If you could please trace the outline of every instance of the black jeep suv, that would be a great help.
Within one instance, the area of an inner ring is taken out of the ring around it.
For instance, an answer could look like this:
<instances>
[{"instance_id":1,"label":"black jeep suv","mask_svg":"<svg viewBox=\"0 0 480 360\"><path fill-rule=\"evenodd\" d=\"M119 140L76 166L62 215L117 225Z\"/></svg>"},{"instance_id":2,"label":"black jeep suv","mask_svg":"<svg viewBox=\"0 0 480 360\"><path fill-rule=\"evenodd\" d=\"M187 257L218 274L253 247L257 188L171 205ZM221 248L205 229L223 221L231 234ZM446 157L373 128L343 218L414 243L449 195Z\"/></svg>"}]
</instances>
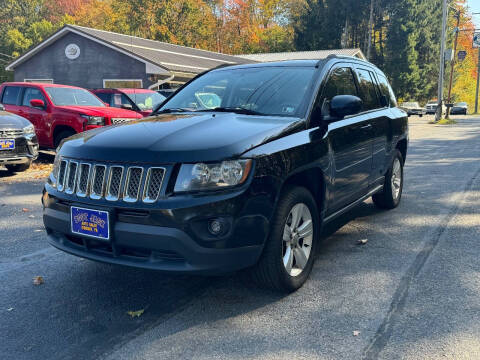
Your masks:
<instances>
[{"instance_id":1,"label":"black jeep suv","mask_svg":"<svg viewBox=\"0 0 480 360\"><path fill-rule=\"evenodd\" d=\"M407 152L408 130L406 113L396 107L395 97L384 74L372 64L351 57L331 57L318 61L305 60L222 67L202 74L186 84L148 118L122 125L102 128L75 135L60 146L53 171L45 186L43 197L45 227L52 245L71 254L103 262L174 272L217 274L250 267L254 279L270 287L284 291L293 291L303 284L312 268L322 224L332 220L371 196L378 206L389 209L396 207L402 198L403 166Z\"/></svg>"},{"instance_id":2,"label":"black jeep suv","mask_svg":"<svg viewBox=\"0 0 480 360\"><path fill-rule=\"evenodd\" d=\"M20 172L27 170L30 166L31 162L37 158L39 145L35 133L34 127L27 119L5 111L3 105L0 103L0 165L4 165L9 171Z\"/></svg>"}]
</instances>

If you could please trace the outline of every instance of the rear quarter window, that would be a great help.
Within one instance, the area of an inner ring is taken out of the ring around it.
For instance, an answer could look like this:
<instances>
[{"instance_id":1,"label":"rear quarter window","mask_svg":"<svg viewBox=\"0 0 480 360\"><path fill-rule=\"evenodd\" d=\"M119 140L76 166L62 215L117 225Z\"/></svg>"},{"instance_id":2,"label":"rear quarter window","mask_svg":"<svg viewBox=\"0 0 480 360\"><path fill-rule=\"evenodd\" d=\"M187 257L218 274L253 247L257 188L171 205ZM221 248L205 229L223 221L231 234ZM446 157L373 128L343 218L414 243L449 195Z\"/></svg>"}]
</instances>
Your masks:
<instances>
[{"instance_id":1,"label":"rear quarter window","mask_svg":"<svg viewBox=\"0 0 480 360\"><path fill-rule=\"evenodd\" d=\"M15 105L18 103L18 99L22 88L17 86L6 86L3 92L2 99L1 103L6 104Z\"/></svg>"},{"instance_id":2,"label":"rear quarter window","mask_svg":"<svg viewBox=\"0 0 480 360\"><path fill-rule=\"evenodd\" d=\"M396 99L393 90L390 85L385 75L381 74L382 73L377 73L377 77L379 82L379 86L381 94L389 99L390 107L396 107L397 105Z\"/></svg>"}]
</instances>

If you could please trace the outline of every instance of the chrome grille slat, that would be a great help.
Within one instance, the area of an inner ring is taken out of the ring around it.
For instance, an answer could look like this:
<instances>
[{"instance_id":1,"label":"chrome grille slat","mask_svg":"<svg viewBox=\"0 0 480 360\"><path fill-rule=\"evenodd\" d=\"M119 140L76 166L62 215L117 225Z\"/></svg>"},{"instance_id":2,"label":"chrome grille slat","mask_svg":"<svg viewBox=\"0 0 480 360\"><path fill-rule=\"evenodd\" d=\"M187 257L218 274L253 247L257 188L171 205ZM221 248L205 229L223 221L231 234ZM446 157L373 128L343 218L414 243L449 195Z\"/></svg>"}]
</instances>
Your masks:
<instances>
[{"instance_id":1,"label":"chrome grille slat","mask_svg":"<svg viewBox=\"0 0 480 360\"><path fill-rule=\"evenodd\" d=\"M159 197L165 173L165 168L159 167L152 167L148 169L148 170L145 182L143 197L143 201L147 203L152 203L156 201Z\"/></svg>"},{"instance_id":2,"label":"chrome grille slat","mask_svg":"<svg viewBox=\"0 0 480 360\"><path fill-rule=\"evenodd\" d=\"M89 187L90 173L91 165L87 163L81 163L79 169L78 173L77 188L77 196L82 197L86 197L88 193Z\"/></svg>"},{"instance_id":3,"label":"chrome grille slat","mask_svg":"<svg viewBox=\"0 0 480 360\"><path fill-rule=\"evenodd\" d=\"M0 129L0 138L4 138L19 137L19 136L23 135L23 130L19 129Z\"/></svg>"},{"instance_id":4,"label":"chrome grille slat","mask_svg":"<svg viewBox=\"0 0 480 360\"><path fill-rule=\"evenodd\" d=\"M78 166L78 162L74 161L70 161L67 170L67 174L65 177L65 192L68 194L73 194L75 191L76 178L77 174Z\"/></svg>"},{"instance_id":5,"label":"chrome grille slat","mask_svg":"<svg viewBox=\"0 0 480 360\"><path fill-rule=\"evenodd\" d=\"M106 200L111 201L117 201L119 198L121 193L121 189L124 167L122 166L112 165L109 170L108 182L107 183Z\"/></svg>"},{"instance_id":6,"label":"chrome grille slat","mask_svg":"<svg viewBox=\"0 0 480 360\"><path fill-rule=\"evenodd\" d=\"M104 199L108 201L123 201L133 203L140 201L146 203L153 203L159 200L162 191L162 187L167 171L165 167L147 166L127 166L119 164L112 164L107 165L66 159L62 158L58 167L57 184L56 182L57 190L69 194L74 194L80 198L88 197L95 200Z\"/></svg>"},{"instance_id":7,"label":"chrome grille slat","mask_svg":"<svg viewBox=\"0 0 480 360\"><path fill-rule=\"evenodd\" d=\"M104 195L105 182L106 166L104 165L100 165L96 164L93 169L93 173L91 182L90 193L90 198L95 199L101 199Z\"/></svg>"},{"instance_id":8,"label":"chrome grille slat","mask_svg":"<svg viewBox=\"0 0 480 360\"><path fill-rule=\"evenodd\" d=\"M57 189L60 191L63 191L64 189L64 184L67 168L68 161L66 160L62 160L60 164L60 167L58 175Z\"/></svg>"},{"instance_id":9,"label":"chrome grille slat","mask_svg":"<svg viewBox=\"0 0 480 360\"><path fill-rule=\"evenodd\" d=\"M144 168L140 167L133 166L128 168L127 173L124 190L124 194L123 199L126 202L136 202L138 199L140 191L140 186L142 181L143 169Z\"/></svg>"}]
</instances>

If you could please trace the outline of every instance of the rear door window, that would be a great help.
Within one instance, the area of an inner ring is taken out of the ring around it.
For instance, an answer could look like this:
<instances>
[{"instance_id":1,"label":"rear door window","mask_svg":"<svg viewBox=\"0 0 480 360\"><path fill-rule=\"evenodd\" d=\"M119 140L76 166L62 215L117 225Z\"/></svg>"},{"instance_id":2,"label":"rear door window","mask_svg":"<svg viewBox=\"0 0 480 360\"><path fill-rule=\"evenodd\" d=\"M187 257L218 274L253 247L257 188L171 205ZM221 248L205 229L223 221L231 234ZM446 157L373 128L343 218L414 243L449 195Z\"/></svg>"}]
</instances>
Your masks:
<instances>
[{"instance_id":1,"label":"rear door window","mask_svg":"<svg viewBox=\"0 0 480 360\"><path fill-rule=\"evenodd\" d=\"M17 105L20 93L22 88L17 86L6 86L4 90L2 98L2 103L5 104L13 105Z\"/></svg>"},{"instance_id":2,"label":"rear door window","mask_svg":"<svg viewBox=\"0 0 480 360\"><path fill-rule=\"evenodd\" d=\"M364 69L357 69L359 80L359 84L361 93L361 97L363 101L364 105L364 110L366 111L376 109L381 107L375 86L374 77L372 72Z\"/></svg>"},{"instance_id":3,"label":"rear door window","mask_svg":"<svg viewBox=\"0 0 480 360\"><path fill-rule=\"evenodd\" d=\"M45 104L46 102L45 98L40 89L35 88L27 87L26 86L23 97L22 106L27 106L31 107L30 102L31 100L36 99L43 100Z\"/></svg>"},{"instance_id":4,"label":"rear door window","mask_svg":"<svg viewBox=\"0 0 480 360\"><path fill-rule=\"evenodd\" d=\"M103 102L108 104L111 105L110 103L111 101L111 94L109 93L95 93L95 95L103 101Z\"/></svg>"}]
</instances>

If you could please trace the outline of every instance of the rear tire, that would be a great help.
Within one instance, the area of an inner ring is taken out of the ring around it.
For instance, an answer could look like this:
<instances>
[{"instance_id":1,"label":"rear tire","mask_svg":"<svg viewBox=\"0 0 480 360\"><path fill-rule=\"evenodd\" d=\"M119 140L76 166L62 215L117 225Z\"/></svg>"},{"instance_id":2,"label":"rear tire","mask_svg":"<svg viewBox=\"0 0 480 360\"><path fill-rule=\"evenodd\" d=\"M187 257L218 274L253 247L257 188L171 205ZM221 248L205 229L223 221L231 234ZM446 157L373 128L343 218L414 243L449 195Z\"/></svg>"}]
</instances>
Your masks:
<instances>
[{"instance_id":1,"label":"rear tire","mask_svg":"<svg viewBox=\"0 0 480 360\"><path fill-rule=\"evenodd\" d=\"M62 140L76 134L75 131L71 130L64 130L57 134L54 139L54 143L55 149L59 146Z\"/></svg>"},{"instance_id":2,"label":"rear tire","mask_svg":"<svg viewBox=\"0 0 480 360\"><path fill-rule=\"evenodd\" d=\"M270 233L259 261L251 272L254 281L264 286L274 290L287 293L295 291L303 285L312 270L317 246L319 242L320 227L321 223L316 203L312 195L305 187L288 187L283 192L277 206L273 219Z\"/></svg>"},{"instance_id":3,"label":"rear tire","mask_svg":"<svg viewBox=\"0 0 480 360\"><path fill-rule=\"evenodd\" d=\"M27 170L30 166L31 164L31 160L27 161L29 162L23 164L19 164L5 165L8 171L13 172L23 172Z\"/></svg>"},{"instance_id":4,"label":"rear tire","mask_svg":"<svg viewBox=\"0 0 480 360\"><path fill-rule=\"evenodd\" d=\"M384 186L382 192L373 195L372 199L375 205L381 208L386 209L391 209L396 208L399 204L401 199L403 188L403 163L404 165L403 158L401 153L397 148L392 164L385 177L385 181Z\"/></svg>"}]
</instances>

